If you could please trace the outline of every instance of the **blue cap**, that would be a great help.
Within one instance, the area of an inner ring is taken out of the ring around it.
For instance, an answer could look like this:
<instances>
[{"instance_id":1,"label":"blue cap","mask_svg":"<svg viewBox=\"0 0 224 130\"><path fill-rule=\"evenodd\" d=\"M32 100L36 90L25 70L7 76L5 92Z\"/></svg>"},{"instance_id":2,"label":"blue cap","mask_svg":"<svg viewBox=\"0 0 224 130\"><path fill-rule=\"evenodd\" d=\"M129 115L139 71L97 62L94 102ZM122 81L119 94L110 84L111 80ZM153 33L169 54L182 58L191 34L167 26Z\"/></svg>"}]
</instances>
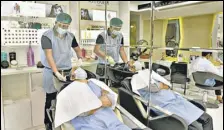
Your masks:
<instances>
[{"instance_id":1,"label":"blue cap","mask_svg":"<svg viewBox=\"0 0 224 130\"><path fill-rule=\"evenodd\" d=\"M65 13L61 13L57 15L56 18L56 22L62 22L60 23L70 24L72 20L71 16L69 14Z\"/></svg>"},{"instance_id":2,"label":"blue cap","mask_svg":"<svg viewBox=\"0 0 224 130\"><path fill-rule=\"evenodd\" d=\"M123 23L123 21L121 19L117 18L112 18L110 21L110 26L121 27Z\"/></svg>"}]
</instances>

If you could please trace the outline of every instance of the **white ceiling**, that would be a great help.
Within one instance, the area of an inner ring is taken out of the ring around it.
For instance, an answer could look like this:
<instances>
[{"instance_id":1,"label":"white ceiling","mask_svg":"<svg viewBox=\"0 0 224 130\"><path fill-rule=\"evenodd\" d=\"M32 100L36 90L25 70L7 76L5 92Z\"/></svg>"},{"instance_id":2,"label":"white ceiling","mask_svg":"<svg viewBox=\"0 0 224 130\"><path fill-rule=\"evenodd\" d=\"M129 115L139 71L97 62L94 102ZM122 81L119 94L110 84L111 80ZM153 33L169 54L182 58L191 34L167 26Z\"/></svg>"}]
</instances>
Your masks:
<instances>
[{"instance_id":1,"label":"white ceiling","mask_svg":"<svg viewBox=\"0 0 224 130\"><path fill-rule=\"evenodd\" d=\"M210 2L204 3L193 5L186 6L174 8L170 9L158 10L155 11L155 15L156 19L163 19L177 17L181 17L190 16L199 15L215 13L219 12L223 12L223 1L212 1ZM133 14L142 14L145 20L146 19L150 19L150 14L151 12L148 8L147 10L140 12L136 11L132 11ZM141 2L140 0L139 2Z\"/></svg>"}]
</instances>

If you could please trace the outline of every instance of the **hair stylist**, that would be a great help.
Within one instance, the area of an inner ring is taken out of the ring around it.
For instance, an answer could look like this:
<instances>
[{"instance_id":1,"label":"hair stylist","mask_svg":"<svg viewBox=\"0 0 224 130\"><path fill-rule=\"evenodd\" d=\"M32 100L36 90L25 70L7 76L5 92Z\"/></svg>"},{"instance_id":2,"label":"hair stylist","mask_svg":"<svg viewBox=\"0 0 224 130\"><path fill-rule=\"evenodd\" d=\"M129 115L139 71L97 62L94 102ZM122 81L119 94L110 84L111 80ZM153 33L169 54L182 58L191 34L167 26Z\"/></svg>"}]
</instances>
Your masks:
<instances>
[{"instance_id":1,"label":"hair stylist","mask_svg":"<svg viewBox=\"0 0 224 130\"><path fill-rule=\"evenodd\" d=\"M123 22L121 19L117 18L112 18L110 21L110 26L107 31L107 38L106 40L105 32L103 32L97 36L96 43L94 50L95 54L97 55L99 59L99 63L97 67L97 73L99 76L98 72L101 72L103 71L104 65L102 64L114 64L119 62L119 55L120 55L124 63L126 63L126 66L133 66L130 64L132 63L128 61L123 45L124 45L124 39L122 34L120 31L122 27ZM106 49L104 48L107 48L107 54L105 52ZM100 76L102 76L101 74ZM107 44L107 47L106 46ZM101 71L100 70L101 68Z\"/></svg>"},{"instance_id":2,"label":"hair stylist","mask_svg":"<svg viewBox=\"0 0 224 130\"><path fill-rule=\"evenodd\" d=\"M72 67L71 59L72 57L72 52L71 47L73 48L76 53L78 58L80 59L78 61L79 67L82 63L81 50L78 44L74 35L68 31L69 26L72 20L71 16L65 13L61 13L56 16L56 20L55 25L53 28L48 30L49 31L44 32L41 38L42 51L41 56L41 60L42 64L46 67L43 70L43 87L46 93L45 112L45 117L44 121L46 129L47 130L52 130L52 125L47 115L46 110L47 109L49 109L51 105L51 101L56 99L57 90L55 88L53 82L53 73L60 80L64 81L67 79L63 76L62 71L65 75L69 73Z\"/></svg>"}]
</instances>

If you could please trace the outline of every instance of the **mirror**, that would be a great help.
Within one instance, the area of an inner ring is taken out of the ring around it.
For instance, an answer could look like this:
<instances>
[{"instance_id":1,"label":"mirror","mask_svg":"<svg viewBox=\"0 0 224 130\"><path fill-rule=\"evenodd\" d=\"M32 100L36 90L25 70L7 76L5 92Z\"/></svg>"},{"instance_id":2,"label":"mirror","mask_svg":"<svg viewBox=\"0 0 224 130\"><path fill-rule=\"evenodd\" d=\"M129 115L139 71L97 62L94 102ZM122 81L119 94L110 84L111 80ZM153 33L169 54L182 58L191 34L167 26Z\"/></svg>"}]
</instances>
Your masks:
<instances>
[{"instance_id":1,"label":"mirror","mask_svg":"<svg viewBox=\"0 0 224 130\"><path fill-rule=\"evenodd\" d=\"M212 35L212 48L223 48L223 13L218 13L220 14L216 14L216 16L214 18L214 23ZM220 53L214 53L213 56L214 59L218 59L222 61L223 63L223 52L218 52Z\"/></svg>"},{"instance_id":2,"label":"mirror","mask_svg":"<svg viewBox=\"0 0 224 130\"><path fill-rule=\"evenodd\" d=\"M167 25L166 34L166 35L165 39L166 47L179 47L180 37L180 28L179 19L175 19L173 20L169 20ZM166 55L172 57L177 57L178 51L179 50L166 50Z\"/></svg>"}]
</instances>

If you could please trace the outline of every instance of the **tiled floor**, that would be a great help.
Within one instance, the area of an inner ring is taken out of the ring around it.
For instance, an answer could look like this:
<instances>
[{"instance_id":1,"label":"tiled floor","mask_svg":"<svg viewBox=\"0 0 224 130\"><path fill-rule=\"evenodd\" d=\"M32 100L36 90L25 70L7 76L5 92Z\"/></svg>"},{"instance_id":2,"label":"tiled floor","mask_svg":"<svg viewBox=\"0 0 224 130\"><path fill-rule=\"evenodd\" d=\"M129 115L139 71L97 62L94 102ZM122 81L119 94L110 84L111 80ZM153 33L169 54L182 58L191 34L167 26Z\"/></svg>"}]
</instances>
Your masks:
<instances>
[{"instance_id":1,"label":"tiled floor","mask_svg":"<svg viewBox=\"0 0 224 130\"><path fill-rule=\"evenodd\" d=\"M211 115L213 119L213 124L214 122L213 127L214 125L214 130L223 130L223 105L222 103L218 109L207 109L207 113Z\"/></svg>"},{"instance_id":2,"label":"tiled floor","mask_svg":"<svg viewBox=\"0 0 224 130\"><path fill-rule=\"evenodd\" d=\"M211 115L213 119L213 122L214 130L223 130L223 104L219 104L219 108L217 109L208 109L207 107L207 113ZM194 99L202 99L202 93L204 91L200 89L193 86L189 86L189 89L187 89L187 93L186 96ZM214 102L214 101L216 97L214 91L209 91L208 94L209 101ZM180 85L175 85L174 88L174 90L179 92L183 94L183 90ZM223 96L223 91L222 94Z\"/></svg>"}]
</instances>

